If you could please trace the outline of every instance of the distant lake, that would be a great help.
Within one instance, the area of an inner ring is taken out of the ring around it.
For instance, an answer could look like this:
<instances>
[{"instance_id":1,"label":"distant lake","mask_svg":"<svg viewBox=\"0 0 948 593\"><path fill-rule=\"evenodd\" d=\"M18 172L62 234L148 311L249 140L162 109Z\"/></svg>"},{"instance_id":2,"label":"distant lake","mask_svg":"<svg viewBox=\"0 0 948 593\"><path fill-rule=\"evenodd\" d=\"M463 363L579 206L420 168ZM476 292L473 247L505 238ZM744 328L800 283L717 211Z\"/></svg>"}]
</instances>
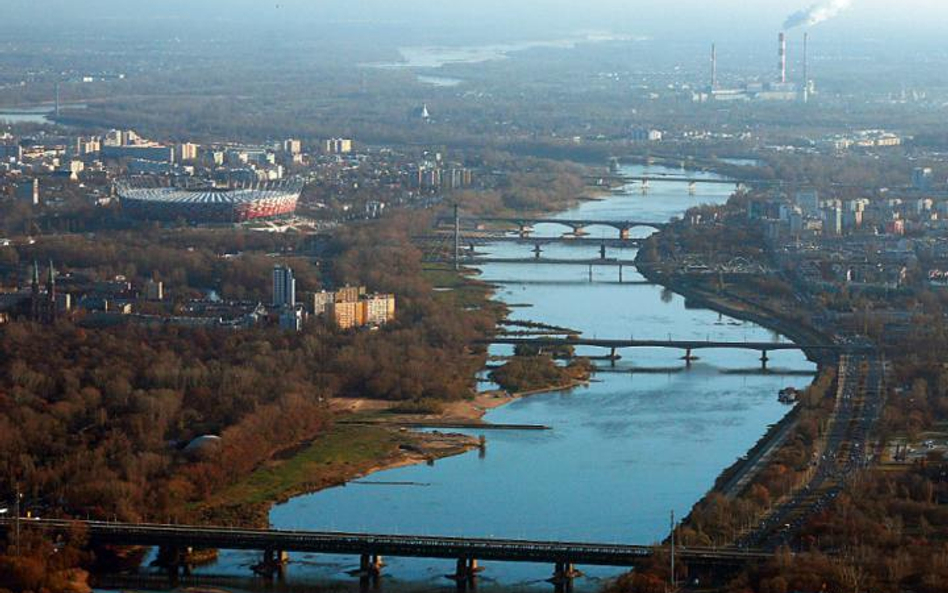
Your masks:
<instances>
[{"instance_id":1,"label":"distant lake","mask_svg":"<svg viewBox=\"0 0 948 593\"><path fill-rule=\"evenodd\" d=\"M472 64L509 59L510 54L525 50L545 48L560 49L572 49L581 44L639 40L632 37L599 32L597 33L584 33L559 39L527 41L508 43L460 46L406 46L398 49L401 59L397 61L361 64L361 67L388 70L433 70L454 64ZM463 81L459 79L436 76L429 74L423 75L419 74L418 79L421 83L441 87L455 87Z\"/></svg>"},{"instance_id":2,"label":"distant lake","mask_svg":"<svg viewBox=\"0 0 948 593\"><path fill-rule=\"evenodd\" d=\"M51 105L42 105L33 107L19 108L0 108L0 122L10 124L26 123L43 124L54 124L55 122L49 118L55 112L55 106ZM66 104L61 106L62 108L75 109L83 109L87 106L84 104Z\"/></svg>"},{"instance_id":3,"label":"distant lake","mask_svg":"<svg viewBox=\"0 0 948 593\"><path fill-rule=\"evenodd\" d=\"M419 82L433 86L440 87L455 87L461 84L464 81L461 79L448 77L420 75L416 77Z\"/></svg>"}]
</instances>

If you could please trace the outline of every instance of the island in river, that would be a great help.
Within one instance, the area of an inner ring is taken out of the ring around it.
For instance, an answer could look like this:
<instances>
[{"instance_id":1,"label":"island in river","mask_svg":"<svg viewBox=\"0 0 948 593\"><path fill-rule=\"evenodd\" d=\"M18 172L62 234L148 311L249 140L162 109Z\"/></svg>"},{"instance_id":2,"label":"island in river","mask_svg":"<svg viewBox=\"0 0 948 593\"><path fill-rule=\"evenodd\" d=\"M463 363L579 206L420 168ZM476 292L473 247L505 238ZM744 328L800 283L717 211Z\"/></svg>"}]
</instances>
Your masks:
<instances>
[{"instance_id":1,"label":"island in river","mask_svg":"<svg viewBox=\"0 0 948 593\"><path fill-rule=\"evenodd\" d=\"M278 528L651 543L665 538L669 510L682 517L712 487L720 472L745 453L788 409L776 400L780 388L806 386L810 379L800 373L815 369L798 350L774 354L770 375L752 373L760 365L753 353L738 351L710 352L688 369L673 351L641 350L599 370L589 385L564 392L521 399L491 410L492 403L507 403L507 398L489 398L469 405L489 423L545 425L553 430L497 432L480 429L457 431L471 440L489 434L483 455L473 453L376 473L371 478L297 497L273 508L269 521ZM505 280L495 292L502 302L531 304L528 308L511 308L510 318L576 329L591 337L663 337L767 341L782 339L763 327L686 304L681 296L626 270L627 283L618 283L614 268L597 268L590 283L586 265L536 266L497 263L483 266L482 281ZM655 182L647 195L634 186L603 200L586 202L561 215L570 218L667 220L700 202L724 202L731 192L727 185L699 186L696 196L675 183ZM288 578L346 581L352 558L301 555L288 566ZM386 578L438 587L451 567L437 561L390 559ZM549 577L549 567L496 564L484 571L484 586L531 586ZM227 553L207 572L244 574L257 559L251 554ZM550 258L589 258L589 246L547 246ZM521 258L531 248L499 243L488 248L491 257ZM576 587L594 589L618 570L589 570ZM611 228L589 228L590 236L610 236ZM365 472L385 456L365 456ZM491 356L510 355L509 348L491 347ZM613 255L631 260L636 251L629 248ZM388 430L385 434L413 438L410 431ZM562 233L556 226L537 229L537 233ZM380 415L378 410L354 410L359 414ZM496 386L483 382L483 391L494 391Z\"/></svg>"}]
</instances>

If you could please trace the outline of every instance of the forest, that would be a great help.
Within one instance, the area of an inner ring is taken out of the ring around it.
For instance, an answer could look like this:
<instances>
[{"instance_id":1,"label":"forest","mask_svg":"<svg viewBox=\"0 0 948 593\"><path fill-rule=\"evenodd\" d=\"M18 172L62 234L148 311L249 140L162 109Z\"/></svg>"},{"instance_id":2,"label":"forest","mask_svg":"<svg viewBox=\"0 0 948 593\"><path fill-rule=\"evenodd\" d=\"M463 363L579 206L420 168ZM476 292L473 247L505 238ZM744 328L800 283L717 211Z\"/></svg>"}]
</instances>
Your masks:
<instances>
[{"instance_id":1,"label":"forest","mask_svg":"<svg viewBox=\"0 0 948 593\"><path fill-rule=\"evenodd\" d=\"M105 330L83 328L64 321L48 327L17 320L0 327L0 492L12 492L18 482L23 485L30 505L48 514L61 512L124 520L186 520L188 505L247 473L275 452L317 435L333 421L326 402L333 397L349 395L408 402L456 400L470 395L475 371L483 363L483 353L469 352L467 343L494 330L494 311L458 311L448 302L437 300L421 273L420 254L407 242L412 224L406 216L396 216L377 223L355 226L335 236L330 247L334 264L323 279L314 272L299 274L304 289L317 290L323 281L361 283L396 294L399 305L398 321L382 331L345 333L314 322L297 335L264 328L241 331L124 326ZM229 280L255 298L266 292L272 259L222 264L215 251L235 248L236 237L192 232L169 236L90 241L74 238L39 243L18 256L24 259L53 257L67 270L76 265L107 275L113 273L165 277L193 290L212 278L222 283L227 294ZM222 447L210 459L192 457L182 450L191 439L206 434L222 436ZM252 235L241 248L271 249L271 237Z\"/></svg>"}]
</instances>

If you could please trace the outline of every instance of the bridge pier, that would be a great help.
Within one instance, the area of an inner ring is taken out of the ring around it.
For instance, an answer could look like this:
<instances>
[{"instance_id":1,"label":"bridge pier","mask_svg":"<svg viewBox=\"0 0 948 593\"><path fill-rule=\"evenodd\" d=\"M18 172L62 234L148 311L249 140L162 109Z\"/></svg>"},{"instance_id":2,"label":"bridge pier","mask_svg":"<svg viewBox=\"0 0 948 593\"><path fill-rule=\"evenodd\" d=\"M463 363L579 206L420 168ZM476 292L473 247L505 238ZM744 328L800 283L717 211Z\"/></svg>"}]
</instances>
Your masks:
<instances>
[{"instance_id":1,"label":"bridge pier","mask_svg":"<svg viewBox=\"0 0 948 593\"><path fill-rule=\"evenodd\" d=\"M555 565L554 574L550 580L555 586L556 593L569 593L573 591L573 584L575 579L582 576L581 572L577 570L573 564L569 562L557 562Z\"/></svg>"},{"instance_id":2,"label":"bridge pier","mask_svg":"<svg viewBox=\"0 0 948 593\"><path fill-rule=\"evenodd\" d=\"M605 243L602 243L599 250L600 254L600 259L606 260L607 255L606 247Z\"/></svg>"},{"instance_id":3,"label":"bridge pier","mask_svg":"<svg viewBox=\"0 0 948 593\"><path fill-rule=\"evenodd\" d=\"M177 582L178 577L182 574L187 577L190 573L190 567L187 561L192 548L183 548L176 546L161 546L159 550L157 557L153 564L167 570L172 582Z\"/></svg>"},{"instance_id":4,"label":"bridge pier","mask_svg":"<svg viewBox=\"0 0 948 593\"><path fill-rule=\"evenodd\" d=\"M623 283L623 266L621 263L619 266L619 282L620 284Z\"/></svg>"},{"instance_id":5,"label":"bridge pier","mask_svg":"<svg viewBox=\"0 0 948 593\"><path fill-rule=\"evenodd\" d=\"M768 370L768 365L769 359L767 350L763 350L760 360L761 362L761 368L764 372Z\"/></svg>"},{"instance_id":6,"label":"bridge pier","mask_svg":"<svg viewBox=\"0 0 948 593\"><path fill-rule=\"evenodd\" d=\"M261 576L271 579L275 576L282 580L285 575L285 567L289 560L289 556L287 552L283 550L266 549L263 554L262 561L252 567L253 572Z\"/></svg>"},{"instance_id":7,"label":"bridge pier","mask_svg":"<svg viewBox=\"0 0 948 593\"><path fill-rule=\"evenodd\" d=\"M692 354L693 350L687 347L685 355L683 359L685 362L687 368L691 368L693 362L700 359Z\"/></svg>"},{"instance_id":8,"label":"bridge pier","mask_svg":"<svg viewBox=\"0 0 948 593\"><path fill-rule=\"evenodd\" d=\"M477 559L461 557L457 559L455 575L450 575L457 583L458 591L464 591L476 589L476 581L478 573L484 569L479 566Z\"/></svg>"},{"instance_id":9,"label":"bridge pier","mask_svg":"<svg viewBox=\"0 0 948 593\"><path fill-rule=\"evenodd\" d=\"M360 556L360 567L359 572L364 575L374 576L376 577L381 574L382 569L385 565L380 555L370 554L364 554Z\"/></svg>"}]
</instances>

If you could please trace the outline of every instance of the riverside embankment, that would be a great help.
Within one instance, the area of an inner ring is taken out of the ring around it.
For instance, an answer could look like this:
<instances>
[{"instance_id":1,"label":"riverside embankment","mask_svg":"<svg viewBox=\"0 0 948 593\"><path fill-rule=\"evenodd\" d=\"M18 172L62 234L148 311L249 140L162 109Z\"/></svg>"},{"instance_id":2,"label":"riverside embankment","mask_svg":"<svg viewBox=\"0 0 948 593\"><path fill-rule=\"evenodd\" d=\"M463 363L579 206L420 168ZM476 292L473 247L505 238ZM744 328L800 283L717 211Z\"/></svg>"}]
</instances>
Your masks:
<instances>
[{"instance_id":1,"label":"riverside embankment","mask_svg":"<svg viewBox=\"0 0 948 593\"><path fill-rule=\"evenodd\" d=\"M618 542L647 544L665 538L669 510L682 517L714 484L721 472L744 454L789 410L776 401L781 387L806 387L809 378L779 371L813 371L816 367L799 351L773 353L770 374L756 374L759 354L735 350L706 352L688 368L674 350L642 349L630 352L583 388L513 400L485 412L485 421L506 424L542 424L551 430L491 432L484 451L376 473L368 484L355 483L298 497L273 509L269 518L275 527L424 534ZM504 303L529 306L511 307L510 318L575 329L592 338L658 338L766 341L781 338L765 327L687 303L682 295L626 271L627 285L616 282L615 269L595 268L592 281L586 265L532 265L493 263L482 267L482 280L499 280L496 297ZM685 185L655 182L646 195L633 185L607 198L578 205L559 216L572 219L666 221L696 204L725 202L733 188L718 184L698 185L694 196ZM388 559L387 582L429 590L450 589L453 584L442 577L453 569L451 563L404 559ZM480 590L546 589L549 566L492 564L484 572ZM300 556L289 566L287 578L349 585L352 558ZM559 259L590 259L599 250L590 246L549 245L543 255ZM241 572L258 560L253 555L223 554L218 566L206 570ZM522 258L531 247L497 243L484 248L491 258ZM593 591L616 571L590 569L575 587ZM609 237L616 229L590 227L590 237ZM614 250L609 256L633 259L635 249ZM562 233L561 227L540 227L537 234ZM494 346L490 355L507 356L510 348ZM477 438L482 432L462 431ZM643 169L629 167L629 175ZM578 354L596 354L580 348Z\"/></svg>"}]
</instances>

